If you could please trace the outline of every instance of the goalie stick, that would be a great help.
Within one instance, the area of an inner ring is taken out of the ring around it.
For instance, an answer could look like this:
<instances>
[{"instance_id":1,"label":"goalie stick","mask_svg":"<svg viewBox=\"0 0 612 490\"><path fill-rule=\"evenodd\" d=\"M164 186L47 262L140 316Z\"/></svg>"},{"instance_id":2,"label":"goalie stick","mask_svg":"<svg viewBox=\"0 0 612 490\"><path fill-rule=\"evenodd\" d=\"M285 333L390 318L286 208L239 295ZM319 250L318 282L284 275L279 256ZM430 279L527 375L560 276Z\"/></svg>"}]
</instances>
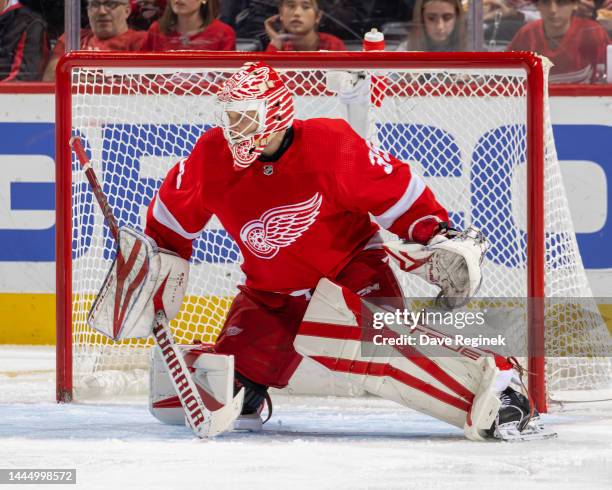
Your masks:
<instances>
[{"instance_id":1,"label":"goalie stick","mask_svg":"<svg viewBox=\"0 0 612 490\"><path fill-rule=\"evenodd\" d=\"M214 436L228 429L228 425L236 419L240 412L244 395L244 387L234 398L231 402L215 411L208 408L189 371L185 361L172 335L168 322L162 299L167 277L155 293L153 300L155 312L155 323L152 329L153 338L161 353L168 370L169 375L185 413L187 424L199 438L206 438ZM73 137L70 141L70 145L74 151L82 167L115 241L119 244L119 226L90 162L79 137ZM118 247L117 254L121 253Z\"/></svg>"}]
</instances>

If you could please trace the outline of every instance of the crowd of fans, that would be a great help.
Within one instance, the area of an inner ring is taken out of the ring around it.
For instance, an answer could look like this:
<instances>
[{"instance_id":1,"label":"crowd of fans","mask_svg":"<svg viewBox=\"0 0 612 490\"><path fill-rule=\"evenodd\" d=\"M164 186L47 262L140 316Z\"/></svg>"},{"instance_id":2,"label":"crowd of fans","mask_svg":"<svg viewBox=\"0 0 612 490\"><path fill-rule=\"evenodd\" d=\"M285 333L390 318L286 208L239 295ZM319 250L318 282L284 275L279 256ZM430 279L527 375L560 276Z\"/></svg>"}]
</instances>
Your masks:
<instances>
[{"instance_id":1,"label":"crowd of fans","mask_svg":"<svg viewBox=\"0 0 612 490\"><path fill-rule=\"evenodd\" d=\"M81 49L110 51L229 50L278 52L283 51L359 50L364 33L375 27L385 33L388 50L419 51L462 51L470 49L467 40L467 2L463 0L82 0L82 25L80 43ZM484 37L483 50L529 50L548 57L554 64L550 77L553 83L595 83L605 81L607 46L610 42L608 30L612 30L612 0L482 0ZM0 82L54 80L56 63L66 48L63 32L64 2L59 0L0 0Z\"/></svg>"}]
</instances>

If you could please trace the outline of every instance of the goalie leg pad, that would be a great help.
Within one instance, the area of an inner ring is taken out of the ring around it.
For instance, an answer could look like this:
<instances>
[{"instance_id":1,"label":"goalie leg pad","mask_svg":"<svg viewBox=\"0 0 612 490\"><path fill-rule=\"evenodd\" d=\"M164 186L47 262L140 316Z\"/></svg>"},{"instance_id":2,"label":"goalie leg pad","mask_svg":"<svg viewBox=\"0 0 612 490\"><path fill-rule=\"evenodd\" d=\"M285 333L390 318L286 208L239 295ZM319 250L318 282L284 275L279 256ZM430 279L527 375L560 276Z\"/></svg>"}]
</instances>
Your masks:
<instances>
[{"instance_id":1,"label":"goalie leg pad","mask_svg":"<svg viewBox=\"0 0 612 490\"><path fill-rule=\"evenodd\" d=\"M179 345L180 349L190 370L199 393L208 408L214 412L234 401L234 361L233 356L215 354L210 346L200 345ZM177 394L170 379L169 374L158 347L154 347L151 352L151 363L149 381L149 410L152 415L163 423L175 425L185 425L185 414ZM235 421L231 420L229 426Z\"/></svg>"},{"instance_id":2,"label":"goalie leg pad","mask_svg":"<svg viewBox=\"0 0 612 490\"><path fill-rule=\"evenodd\" d=\"M444 346L416 347L379 346L362 341L362 329L357 319L362 316L360 298L350 291L323 278L316 289L295 341L295 348L301 355L309 357L367 392L402 404L464 429L468 437L480 440L491 426L500 406L496 392L499 369L491 356L452 356Z\"/></svg>"},{"instance_id":3,"label":"goalie leg pad","mask_svg":"<svg viewBox=\"0 0 612 490\"><path fill-rule=\"evenodd\" d=\"M182 304L187 285L189 266L188 262L175 254L158 248L151 238L137 231L127 228L121 228L116 258L90 311L87 321L90 327L114 340L149 337L155 320L155 313L152 298L162 283L166 281L162 299L166 317L170 320L176 316Z\"/></svg>"}]
</instances>

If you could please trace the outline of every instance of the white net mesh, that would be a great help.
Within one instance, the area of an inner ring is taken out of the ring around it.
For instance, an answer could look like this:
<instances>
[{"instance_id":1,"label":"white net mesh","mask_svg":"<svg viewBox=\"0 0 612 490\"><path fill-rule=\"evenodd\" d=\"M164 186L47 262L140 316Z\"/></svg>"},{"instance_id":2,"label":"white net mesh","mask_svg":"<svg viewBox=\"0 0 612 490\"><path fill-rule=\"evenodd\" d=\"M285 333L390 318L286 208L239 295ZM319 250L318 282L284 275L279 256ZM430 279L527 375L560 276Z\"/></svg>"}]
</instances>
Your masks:
<instances>
[{"instance_id":1,"label":"white net mesh","mask_svg":"<svg viewBox=\"0 0 612 490\"><path fill-rule=\"evenodd\" d=\"M342 117L374 143L412 165L451 213L452 222L460 229L473 224L484 231L492 244L484 264L482 297L523 298L527 296L526 76L522 70L413 70L386 72L364 72L366 79L385 80L380 104L344 104L326 83L327 69L280 71L296 98L297 118ZM212 70L106 70L81 68L73 71L72 128L82 139L120 224L143 229L147 206L171 166L189 153L201 133L212 125L214 95L229 73ZM116 373L146 372L149 342L143 341L112 343L85 326L88 311L115 254L113 241L77 161L73 156L73 346L75 390L79 398L106 392ZM194 245L189 290L182 311L172 325L177 343L214 342L242 276L240 251L215 218ZM547 384L550 391L606 387L610 379L610 360L604 356L610 351L610 336L596 308L572 307L548 307L546 317ZM551 125L547 119L545 149L546 295L555 298L587 298L591 295L577 247L554 147ZM406 274L398 274L406 294L413 296L435 296L435 290ZM121 390L134 389L131 375L117 384Z\"/></svg>"}]
</instances>

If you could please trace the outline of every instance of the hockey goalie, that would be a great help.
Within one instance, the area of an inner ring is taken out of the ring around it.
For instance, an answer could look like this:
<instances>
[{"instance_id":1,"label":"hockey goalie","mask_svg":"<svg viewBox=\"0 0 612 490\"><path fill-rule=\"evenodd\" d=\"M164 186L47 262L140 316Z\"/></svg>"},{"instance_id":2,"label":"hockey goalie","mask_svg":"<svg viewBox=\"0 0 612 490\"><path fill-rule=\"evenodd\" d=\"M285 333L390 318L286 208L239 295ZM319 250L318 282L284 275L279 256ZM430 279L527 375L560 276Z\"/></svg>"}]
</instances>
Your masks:
<instances>
[{"instance_id":1,"label":"hockey goalie","mask_svg":"<svg viewBox=\"0 0 612 490\"><path fill-rule=\"evenodd\" d=\"M518 387L516 364L491 353L477 357L448 357L441 348L416 355L399 350L394 358L368 357L355 340L354 329L359 329L359 301L375 298L393 298L389 308L401 308L403 293L388 262L395 260L405 273L417 275L440 288L439 303L450 309L463 304L477 291L481 280L480 265L487 246L482 232L474 229L454 231L446 211L421 178L412 173L409 165L367 143L342 119L295 120L292 96L275 70L262 62L248 63L227 80L217 95L218 125L201 135L190 155L172 167L148 210L145 234L157 247L177 254L187 271L193 243L214 214L241 249L246 280L234 300L212 353L234 356L235 391L245 388L244 402L238 422L255 429L261 426L260 415L269 387L284 388L305 355L377 396L393 400L464 429L466 436L472 440L538 438L551 435L542 426L525 390ZM384 244L379 232L381 227L398 236L399 241Z\"/></svg>"}]
</instances>

